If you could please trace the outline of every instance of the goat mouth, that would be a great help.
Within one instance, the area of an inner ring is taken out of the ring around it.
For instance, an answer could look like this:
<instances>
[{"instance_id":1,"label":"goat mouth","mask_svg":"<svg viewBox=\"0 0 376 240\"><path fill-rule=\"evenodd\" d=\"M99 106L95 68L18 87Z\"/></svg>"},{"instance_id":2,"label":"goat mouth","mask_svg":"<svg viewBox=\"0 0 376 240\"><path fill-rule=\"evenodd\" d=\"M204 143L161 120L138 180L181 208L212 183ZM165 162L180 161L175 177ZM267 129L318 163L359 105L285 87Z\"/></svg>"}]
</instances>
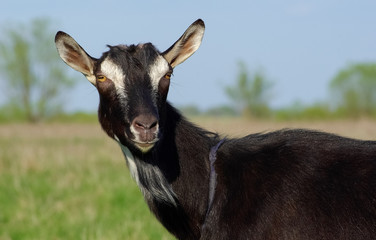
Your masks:
<instances>
[{"instance_id":1,"label":"goat mouth","mask_svg":"<svg viewBox=\"0 0 376 240\"><path fill-rule=\"evenodd\" d=\"M149 142L138 142L134 141L134 144L142 153L146 153L150 151L154 146L157 141Z\"/></svg>"}]
</instances>

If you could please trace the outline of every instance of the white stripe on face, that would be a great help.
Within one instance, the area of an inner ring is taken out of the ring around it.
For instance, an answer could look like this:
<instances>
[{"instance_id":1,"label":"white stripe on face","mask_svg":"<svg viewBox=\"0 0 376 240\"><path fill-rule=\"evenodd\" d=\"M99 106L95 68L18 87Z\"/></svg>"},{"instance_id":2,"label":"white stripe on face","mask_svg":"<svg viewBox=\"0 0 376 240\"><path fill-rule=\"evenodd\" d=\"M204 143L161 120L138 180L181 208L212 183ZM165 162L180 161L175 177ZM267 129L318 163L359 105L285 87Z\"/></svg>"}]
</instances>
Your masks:
<instances>
[{"instance_id":1,"label":"white stripe on face","mask_svg":"<svg viewBox=\"0 0 376 240\"><path fill-rule=\"evenodd\" d=\"M100 68L102 73L109 79L114 83L117 92L119 96L125 97L125 85L124 81L126 76L125 75L121 68L117 65L111 60L107 57L101 64Z\"/></svg>"},{"instance_id":2,"label":"white stripe on face","mask_svg":"<svg viewBox=\"0 0 376 240\"><path fill-rule=\"evenodd\" d=\"M152 86L155 91L158 91L159 82L162 77L169 71L169 66L167 61L162 56L158 56L155 60L153 64L150 66L149 71L149 75L151 79Z\"/></svg>"}]
</instances>

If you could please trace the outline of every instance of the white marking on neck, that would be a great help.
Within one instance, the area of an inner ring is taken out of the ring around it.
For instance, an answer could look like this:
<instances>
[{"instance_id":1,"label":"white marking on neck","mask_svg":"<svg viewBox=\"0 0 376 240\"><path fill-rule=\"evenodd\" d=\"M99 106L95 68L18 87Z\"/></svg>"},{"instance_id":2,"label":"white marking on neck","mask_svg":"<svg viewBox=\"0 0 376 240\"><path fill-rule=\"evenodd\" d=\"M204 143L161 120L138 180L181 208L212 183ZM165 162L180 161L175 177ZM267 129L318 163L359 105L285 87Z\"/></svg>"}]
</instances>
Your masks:
<instances>
[{"instance_id":1,"label":"white marking on neck","mask_svg":"<svg viewBox=\"0 0 376 240\"><path fill-rule=\"evenodd\" d=\"M169 66L167 61L162 56L158 56L155 60L153 64L150 66L149 71L149 75L151 79L152 83L152 86L155 91L158 91L159 82L162 77L169 71Z\"/></svg>"},{"instance_id":2,"label":"white marking on neck","mask_svg":"<svg viewBox=\"0 0 376 240\"><path fill-rule=\"evenodd\" d=\"M117 141L120 146L123 153L125 157L126 161L131 173L132 178L135 180L138 185L140 185L139 182L137 167L135 163L135 159L134 156L128 148L122 144L121 143L119 139L115 134L114 136L115 140Z\"/></svg>"},{"instance_id":3,"label":"white marking on neck","mask_svg":"<svg viewBox=\"0 0 376 240\"><path fill-rule=\"evenodd\" d=\"M177 207L176 196L173 190L167 181L160 169L156 166L148 165L146 162L144 166L140 165L141 169L145 178L144 180L148 186L147 188L140 183L139 175L137 166L136 161L138 161L127 147L118 142L120 146L126 159L127 164L133 178L136 182L145 198L146 199L156 199L163 202L170 204L173 206ZM118 139L115 135L115 139L118 141ZM147 169L142 169L147 166Z\"/></svg>"},{"instance_id":4,"label":"white marking on neck","mask_svg":"<svg viewBox=\"0 0 376 240\"><path fill-rule=\"evenodd\" d=\"M132 178L136 181L137 185L139 186L142 191L143 189L140 184L138 176L138 172L137 167L136 165L134 156L128 148L120 143L120 141L118 141L119 144L124 155L125 156L128 167L131 173ZM117 136L116 139L118 140Z\"/></svg>"},{"instance_id":5,"label":"white marking on neck","mask_svg":"<svg viewBox=\"0 0 376 240\"><path fill-rule=\"evenodd\" d=\"M125 85L124 81L126 76L121 68L121 67L116 64L108 57L101 63L101 66L100 68L102 73L109 79L114 83L117 92L119 96L125 97Z\"/></svg>"}]
</instances>

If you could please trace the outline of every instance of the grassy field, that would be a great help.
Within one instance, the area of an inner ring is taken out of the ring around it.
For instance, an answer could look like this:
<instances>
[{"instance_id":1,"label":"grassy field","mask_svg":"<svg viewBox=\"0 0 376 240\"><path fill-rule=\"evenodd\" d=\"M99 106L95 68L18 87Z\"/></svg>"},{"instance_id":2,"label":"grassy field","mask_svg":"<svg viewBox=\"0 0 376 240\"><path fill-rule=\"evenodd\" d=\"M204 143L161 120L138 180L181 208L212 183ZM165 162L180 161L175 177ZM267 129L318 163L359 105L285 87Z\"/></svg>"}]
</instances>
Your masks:
<instances>
[{"instance_id":1,"label":"grassy field","mask_svg":"<svg viewBox=\"0 0 376 240\"><path fill-rule=\"evenodd\" d=\"M98 124L60 124L30 125L0 125L0 240L15 239L36 239L40 240L77 239L173 239L154 218L143 201L142 196L136 185L130 177L119 147L102 132ZM323 122L290 122L286 123L276 122L250 121L239 119L226 119L216 120L208 118L194 119L200 125L211 130L220 132L232 136L239 136L254 132L267 131L282 128L302 127L327 131L351 137L367 139L376 139L376 122L368 120Z\"/></svg>"},{"instance_id":2,"label":"grassy field","mask_svg":"<svg viewBox=\"0 0 376 240\"><path fill-rule=\"evenodd\" d=\"M0 126L0 239L39 239L136 239L173 239L160 225L149 212L136 185L130 177L121 152L118 146L103 134L97 124L87 125L10 125Z\"/></svg>"}]
</instances>

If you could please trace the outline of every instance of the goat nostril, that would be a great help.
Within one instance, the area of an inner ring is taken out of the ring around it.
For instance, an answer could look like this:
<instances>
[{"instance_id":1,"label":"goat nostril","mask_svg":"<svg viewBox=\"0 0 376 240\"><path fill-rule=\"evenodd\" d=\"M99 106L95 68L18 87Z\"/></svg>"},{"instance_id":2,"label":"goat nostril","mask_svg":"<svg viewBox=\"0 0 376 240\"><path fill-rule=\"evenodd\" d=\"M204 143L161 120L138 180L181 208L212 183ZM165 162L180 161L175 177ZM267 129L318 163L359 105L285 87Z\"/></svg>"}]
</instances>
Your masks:
<instances>
[{"instance_id":1,"label":"goat nostril","mask_svg":"<svg viewBox=\"0 0 376 240\"><path fill-rule=\"evenodd\" d=\"M157 121L153 122L150 126L150 129L154 129L158 126L158 122Z\"/></svg>"},{"instance_id":2,"label":"goat nostril","mask_svg":"<svg viewBox=\"0 0 376 240\"><path fill-rule=\"evenodd\" d=\"M151 130L155 129L158 125L158 121L155 121L151 123L135 121L134 123L134 127L137 129L147 130Z\"/></svg>"},{"instance_id":3,"label":"goat nostril","mask_svg":"<svg viewBox=\"0 0 376 240\"><path fill-rule=\"evenodd\" d=\"M141 129L145 129L145 128L144 124L137 122L135 122L134 125L135 127Z\"/></svg>"}]
</instances>

